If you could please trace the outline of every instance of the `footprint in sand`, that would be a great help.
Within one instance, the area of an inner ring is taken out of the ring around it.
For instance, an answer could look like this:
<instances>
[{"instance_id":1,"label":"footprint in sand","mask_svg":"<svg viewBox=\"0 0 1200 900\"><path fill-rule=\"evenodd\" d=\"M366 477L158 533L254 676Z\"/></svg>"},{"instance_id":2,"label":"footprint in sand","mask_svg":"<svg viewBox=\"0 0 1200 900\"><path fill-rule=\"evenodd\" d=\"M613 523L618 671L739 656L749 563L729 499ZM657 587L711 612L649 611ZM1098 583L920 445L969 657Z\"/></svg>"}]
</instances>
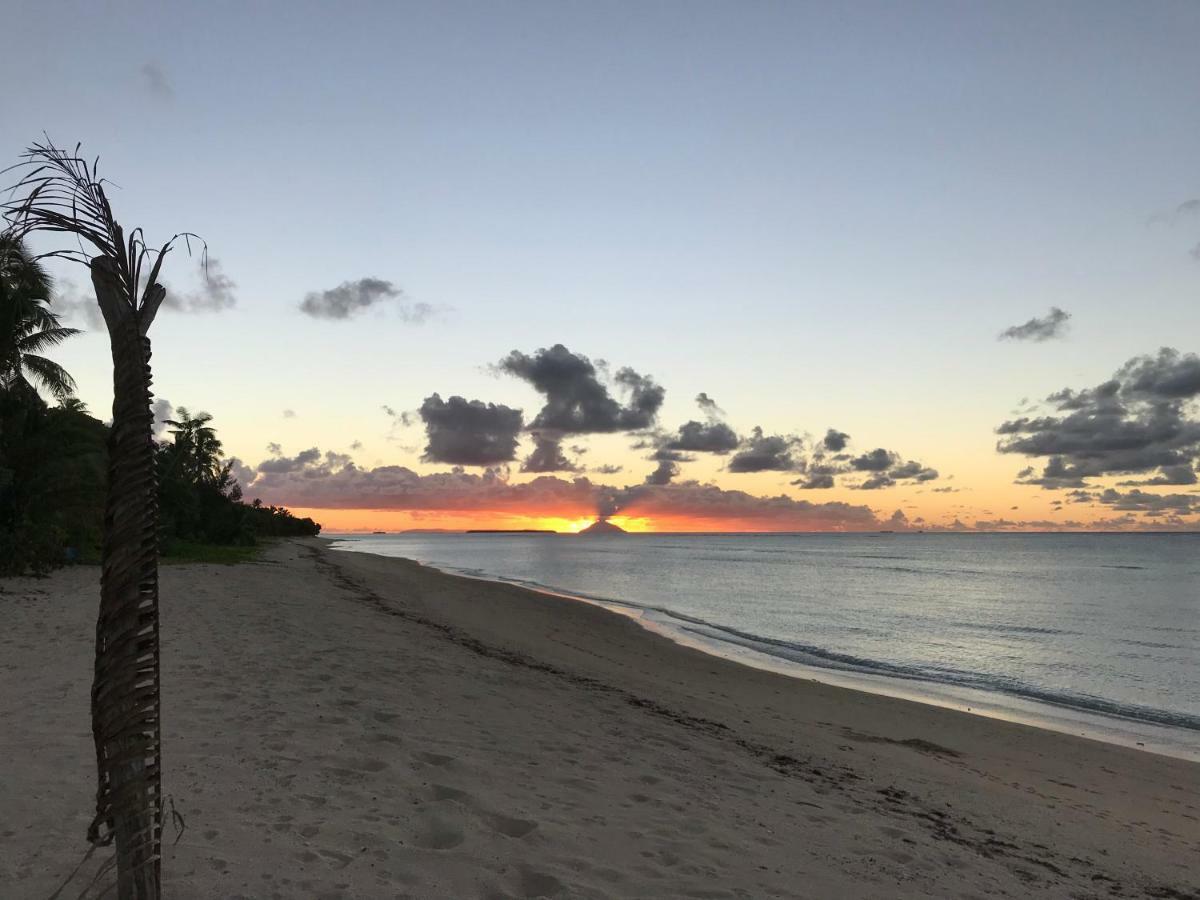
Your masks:
<instances>
[{"instance_id":1,"label":"footprint in sand","mask_svg":"<svg viewBox=\"0 0 1200 900\"><path fill-rule=\"evenodd\" d=\"M419 848L435 850L445 850L452 849L461 845L465 839L462 827L459 823L446 818L432 816L427 819L422 828L415 837L412 843Z\"/></svg>"},{"instance_id":2,"label":"footprint in sand","mask_svg":"<svg viewBox=\"0 0 1200 900\"><path fill-rule=\"evenodd\" d=\"M498 814L484 814L482 817L485 823L495 831L508 837L516 839L523 838L538 827L537 822Z\"/></svg>"}]
</instances>

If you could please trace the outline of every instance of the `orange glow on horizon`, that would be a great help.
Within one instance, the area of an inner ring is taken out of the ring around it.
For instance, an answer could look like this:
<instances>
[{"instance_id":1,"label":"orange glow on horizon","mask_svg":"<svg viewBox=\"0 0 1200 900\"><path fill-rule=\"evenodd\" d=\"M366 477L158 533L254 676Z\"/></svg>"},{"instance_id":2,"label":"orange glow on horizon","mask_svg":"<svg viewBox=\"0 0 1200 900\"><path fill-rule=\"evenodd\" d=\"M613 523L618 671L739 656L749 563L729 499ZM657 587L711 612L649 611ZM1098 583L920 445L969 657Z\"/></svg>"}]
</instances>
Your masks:
<instances>
[{"instance_id":1,"label":"orange glow on horizon","mask_svg":"<svg viewBox=\"0 0 1200 900\"><path fill-rule=\"evenodd\" d=\"M408 511L348 509L292 508L294 515L310 517L321 524L325 533L353 533L419 531L449 531L460 532L476 529L518 530L525 529L551 531L568 534L582 531L597 520L597 516L543 516L481 511ZM616 515L607 520L629 533L687 533L833 531L837 529L798 528L793 524L768 521L687 517Z\"/></svg>"}]
</instances>

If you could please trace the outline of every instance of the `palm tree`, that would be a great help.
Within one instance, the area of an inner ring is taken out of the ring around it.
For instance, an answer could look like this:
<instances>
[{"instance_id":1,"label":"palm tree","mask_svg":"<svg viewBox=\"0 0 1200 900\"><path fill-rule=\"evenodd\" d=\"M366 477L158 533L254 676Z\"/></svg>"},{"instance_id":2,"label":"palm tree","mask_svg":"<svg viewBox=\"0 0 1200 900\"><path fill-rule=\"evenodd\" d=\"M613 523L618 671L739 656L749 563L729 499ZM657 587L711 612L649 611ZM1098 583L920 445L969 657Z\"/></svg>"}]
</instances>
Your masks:
<instances>
[{"instance_id":1,"label":"palm tree","mask_svg":"<svg viewBox=\"0 0 1200 900\"><path fill-rule=\"evenodd\" d=\"M173 449L171 465L189 484L211 484L218 481L223 467L221 462L222 444L210 424L212 417L208 412L198 412L193 416L186 407L180 406L176 411L177 419L164 421L170 427L173 438Z\"/></svg>"},{"instance_id":2,"label":"palm tree","mask_svg":"<svg viewBox=\"0 0 1200 900\"><path fill-rule=\"evenodd\" d=\"M51 292L51 281L44 269L21 244L0 237L0 390L33 396L40 387L60 401L74 394L75 382L62 366L40 354L79 332L75 329L60 326L58 317L47 305Z\"/></svg>"},{"instance_id":3,"label":"palm tree","mask_svg":"<svg viewBox=\"0 0 1200 900\"><path fill-rule=\"evenodd\" d=\"M147 246L140 228L126 234L114 216L96 165L80 157L78 144L73 152L61 150L48 140L30 146L16 167L23 173L3 205L9 239L14 245L35 231L69 235L78 247L43 254L87 265L110 338L114 368L113 420L109 440L109 470L102 554L102 574L92 697L92 721L98 769L97 811L87 834L94 846L116 842L118 896L123 900L156 900L160 896L162 823L158 579L158 514L148 331L166 293L157 277L167 254L180 234L155 251Z\"/></svg>"}]
</instances>

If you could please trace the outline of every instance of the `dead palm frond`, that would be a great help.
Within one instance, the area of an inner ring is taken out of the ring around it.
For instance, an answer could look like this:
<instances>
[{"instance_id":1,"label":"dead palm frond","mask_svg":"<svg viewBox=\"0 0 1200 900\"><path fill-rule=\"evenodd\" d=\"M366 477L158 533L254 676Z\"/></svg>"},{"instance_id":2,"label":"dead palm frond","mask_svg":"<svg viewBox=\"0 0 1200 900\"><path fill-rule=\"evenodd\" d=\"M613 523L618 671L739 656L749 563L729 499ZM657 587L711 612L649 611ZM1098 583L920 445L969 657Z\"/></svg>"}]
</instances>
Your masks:
<instances>
[{"instance_id":1,"label":"dead palm frond","mask_svg":"<svg viewBox=\"0 0 1200 900\"><path fill-rule=\"evenodd\" d=\"M80 154L81 143L72 152L59 148L47 137L43 143L35 142L21 154L21 162L2 170L0 174L17 171L21 176L9 189L9 198L0 205L7 224L5 235L12 242L20 242L35 232L63 233L75 238L78 247L52 250L38 255L35 259L60 258L88 265L98 256L111 260L116 278L127 300L137 312L152 319L157 310L157 303L148 302L165 257L179 240L184 240L190 254L193 239L202 246L206 261L207 247L197 235L189 232L177 233L157 249L148 245L140 226L126 235L114 216L105 192L105 184L113 184L98 174L99 156L90 162Z\"/></svg>"},{"instance_id":2,"label":"dead palm frond","mask_svg":"<svg viewBox=\"0 0 1200 900\"><path fill-rule=\"evenodd\" d=\"M0 246L0 258L35 232L73 236L76 248L51 250L36 258L56 257L87 265L109 333L114 367L113 421L109 439L109 469L92 703L92 722L98 773L96 815L87 833L94 846L116 840L117 891L121 900L156 900L160 895L162 807L160 759L160 677L157 555L158 517L148 330L166 293L158 278L165 257L180 238L189 244L195 235L180 233L155 250L147 245L140 227L126 234L113 215L96 162L86 161L77 144L73 152L61 150L49 140L31 145L14 168L22 174L0 207L7 227ZM42 329L41 346L63 339L67 332ZM42 366L39 376L52 377L54 373Z\"/></svg>"}]
</instances>

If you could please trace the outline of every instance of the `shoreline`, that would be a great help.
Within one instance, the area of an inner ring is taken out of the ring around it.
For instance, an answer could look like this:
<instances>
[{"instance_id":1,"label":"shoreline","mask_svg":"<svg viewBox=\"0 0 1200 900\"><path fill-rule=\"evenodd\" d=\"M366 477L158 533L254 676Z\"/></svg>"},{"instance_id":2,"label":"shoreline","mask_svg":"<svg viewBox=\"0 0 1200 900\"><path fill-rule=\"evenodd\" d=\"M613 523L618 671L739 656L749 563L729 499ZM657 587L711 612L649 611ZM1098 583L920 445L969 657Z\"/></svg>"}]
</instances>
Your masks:
<instances>
[{"instance_id":1,"label":"shoreline","mask_svg":"<svg viewBox=\"0 0 1200 900\"><path fill-rule=\"evenodd\" d=\"M163 787L185 825L169 815L163 845L164 894L184 900L233 897L594 898L663 896L705 898L1035 897L1200 898L1200 765L1169 757L758 670L671 642L608 610L511 586L448 575L400 559L332 551L321 539L296 539L272 544L258 560L237 565L187 564L162 568ZM0 880L14 897L98 896L106 885L84 890L111 850L81 860L94 797L94 751L88 714L98 570L80 567L42 578L0 582L7 625L0 638L0 777Z\"/></svg>"},{"instance_id":2,"label":"shoreline","mask_svg":"<svg viewBox=\"0 0 1200 900\"><path fill-rule=\"evenodd\" d=\"M753 636L745 643L706 636L696 628L688 628L689 619L666 610L611 598L598 597L497 575L481 574L404 557L333 546L332 542L355 535L336 535L317 538L329 542L330 552L364 554L386 559L398 559L449 576L503 586L511 586L567 601L587 604L629 619L647 631L677 644L723 660L801 680L809 680L841 688L955 711L968 715L1023 725L1061 734L1077 736L1138 751L1200 763L1200 735L1182 726L1172 726L1133 717L1125 717L1044 699L920 678L815 665L772 653L753 645ZM732 631L731 627L695 622L716 630ZM662 621L664 616L677 622Z\"/></svg>"}]
</instances>

